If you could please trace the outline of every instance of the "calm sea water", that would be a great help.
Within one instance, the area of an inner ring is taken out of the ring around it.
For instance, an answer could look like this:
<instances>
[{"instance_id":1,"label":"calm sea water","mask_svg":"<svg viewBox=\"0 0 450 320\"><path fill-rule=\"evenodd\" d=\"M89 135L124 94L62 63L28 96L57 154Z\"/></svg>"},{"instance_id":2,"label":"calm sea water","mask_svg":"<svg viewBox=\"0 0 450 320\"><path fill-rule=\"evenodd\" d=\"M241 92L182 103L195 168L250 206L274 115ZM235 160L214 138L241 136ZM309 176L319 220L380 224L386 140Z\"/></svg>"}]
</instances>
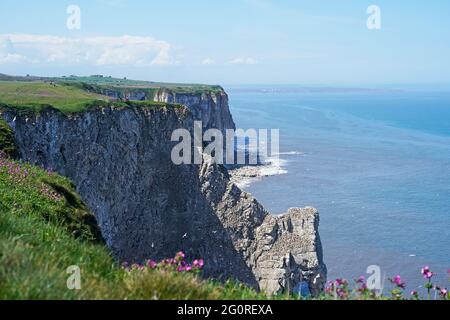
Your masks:
<instances>
[{"instance_id":1,"label":"calm sea water","mask_svg":"<svg viewBox=\"0 0 450 320\"><path fill-rule=\"evenodd\" d=\"M426 263L437 273L437 281L449 286L447 271L450 267L450 92L403 91L343 92L324 90L317 92L304 92L293 87L262 88L254 87L229 87L230 105L237 126L241 128L280 128L280 168L287 173L267 177L245 187L273 214L285 212L289 207L313 206L319 209L321 216L320 232L330 279L341 277L352 279L365 274L368 265L379 265L387 278L399 274L406 279L408 292L424 284L419 271Z\"/></svg>"}]
</instances>

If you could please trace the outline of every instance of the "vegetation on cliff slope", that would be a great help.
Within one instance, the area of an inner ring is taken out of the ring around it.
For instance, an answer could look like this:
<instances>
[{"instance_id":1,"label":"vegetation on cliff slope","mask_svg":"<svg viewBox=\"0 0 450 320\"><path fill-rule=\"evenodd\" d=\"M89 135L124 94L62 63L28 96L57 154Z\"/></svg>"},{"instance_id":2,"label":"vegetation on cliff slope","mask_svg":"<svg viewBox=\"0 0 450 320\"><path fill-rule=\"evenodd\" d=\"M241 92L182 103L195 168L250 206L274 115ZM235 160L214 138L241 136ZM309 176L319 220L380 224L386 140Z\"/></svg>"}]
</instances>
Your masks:
<instances>
[{"instance_id":1,"label":"vegetation on cliff slope","mask_svg":"<svg viewBox=\"0 0 450 320\"><path fill-rule=\"evenodd\" d=\"M0 150L2 150L7 156L12 157L16 156L16 152L17 152L15 145L14 138L14 134L12 130L5 121L1 118L0 119Z\"/></svg>"},{"instance_id":2,"label":"vegetation on cliff slope","mask_svg":"<svg viewBox=\"0 0 450 320\"><path fill-rule=\"evenodd\" d=\"M233 299L256 299L265 297L241 285L232 282L222 285L209 281L202 281L193 273L184 273L167 270L148 270L144 272L131 272L123 268L116 263L103 243L94 217L86 208L69 180L51 172L23 163L11 160L3 152L0 158L0 299ZM81 274L81 290L69 290L67 286L69 275L66 270L71 266L79 266Z\"/></svg>"}]
</instances>

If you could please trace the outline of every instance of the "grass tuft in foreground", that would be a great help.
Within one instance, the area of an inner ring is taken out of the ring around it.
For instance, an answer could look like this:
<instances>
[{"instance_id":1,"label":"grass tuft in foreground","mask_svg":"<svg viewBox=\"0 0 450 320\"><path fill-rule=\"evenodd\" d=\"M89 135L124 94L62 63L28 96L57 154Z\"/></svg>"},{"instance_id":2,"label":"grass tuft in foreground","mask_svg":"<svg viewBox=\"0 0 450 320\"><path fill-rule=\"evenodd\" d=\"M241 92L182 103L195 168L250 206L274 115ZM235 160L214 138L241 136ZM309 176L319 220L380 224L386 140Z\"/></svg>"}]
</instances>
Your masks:
<instances>
[{"instance_id":1,"label":"grass tuft in foreground","mask_svg":"<svg viewBox=\"0 0 450 320\"><path fill-rule=\"evenodd\" d=\"M15 145L14 136L14 134L12 130L9 126L4 120L0 118L0 150L10 157L15 157L17 152Z\"/></svg>"}]
</instances>

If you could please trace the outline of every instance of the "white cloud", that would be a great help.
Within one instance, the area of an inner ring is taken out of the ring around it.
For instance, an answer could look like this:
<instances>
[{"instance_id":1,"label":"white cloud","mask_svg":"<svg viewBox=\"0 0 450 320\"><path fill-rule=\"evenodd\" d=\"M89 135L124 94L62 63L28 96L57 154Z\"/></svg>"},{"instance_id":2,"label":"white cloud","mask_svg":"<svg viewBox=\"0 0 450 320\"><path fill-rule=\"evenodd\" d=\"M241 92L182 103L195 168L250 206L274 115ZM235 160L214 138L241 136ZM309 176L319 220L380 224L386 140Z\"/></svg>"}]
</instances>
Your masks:
<instances>
[{"instance_id":1,"label":"white cloud","mask_svg":"<svg viewBox=\"0 0 450 320\"><path fill-rule=\"evenodd\" d=\"M216 63L216 61L210 58L207 58L202 61L202 65L215 65Z\"/></svg>"},{"instance_id":2,"label":"white cloud","mask_svg":"<svg viewBox=\"0 0 450 320\"><path fill-rule=\"evenodd\" d=\"M0 56L0 64L4 64L23 63L30 63L33 61L28 60L26 57L19 54L13 54L7 53L9 54L1 55Z\"/></svg>"},{"instance_id":3,"label":"white cloud","mask_svg":"<svg viewBox=\"0 0 450 320\"><path fill-rule=\"evenodd\" d=\"M11 34L7 35L0 35L0 64L5 64L15 62L29 62L41 64L80 65L97 65L101 66L110 65L133 66L153 66L172 65L177 63L176 59L172 56L172 47L169 43L149 37L140 37L127 35L116 37L88 37L80 38L62 37L47 35L17 34Z\"/></svg>"},{"instance_id":4,"label":"white cloud","mask_svg":"<svg viewBox=\"0 0 450 320\"><path fill-rule=\"evenodd\" d=\"M231 64L242 65L254 65L259 63L258 61L252 58L249 57L245 58L239 57L230 61Z\"/></svg>"},{"instance_id":5,"label":"white cloud","mask_svg":"<svg viewBox=\"0 0 450 320\"><path fill-rule=\"evenodd\" d=\"M11 64L20 63L31 62L25 56L17 53L13 44L10 38L8 37L0 41L0 64Z\"/></svg>"}]
</instances>

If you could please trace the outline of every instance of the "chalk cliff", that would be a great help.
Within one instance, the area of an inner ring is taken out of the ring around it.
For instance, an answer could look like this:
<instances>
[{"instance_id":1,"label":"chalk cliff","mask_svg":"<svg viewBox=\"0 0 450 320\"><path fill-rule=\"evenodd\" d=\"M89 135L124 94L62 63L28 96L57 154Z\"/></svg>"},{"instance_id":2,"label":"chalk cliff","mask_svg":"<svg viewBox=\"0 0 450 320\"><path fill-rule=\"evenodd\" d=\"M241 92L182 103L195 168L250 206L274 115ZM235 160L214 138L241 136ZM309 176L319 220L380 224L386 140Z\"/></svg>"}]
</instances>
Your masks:
<instances>
[{"instance_id":1,"label":"chalk cliff","mask_svg":"<svg viewBox=\"0 0 450 320\"><path fill-rule=\"evenodd\" d=\"M202 121L204 131L211 128L220 129L223 133L227 129L235 129L235 125L229 107L227 93L220 87L213 87L209 90L183 90L182 88L174 89L162 87L158 88L128 88L116 87L88 86L84 90L95 92L109 97L116 100L129 100L144 101L149 100L158 102L173 103L184 105L190 110L195 120Z\"/></svg>"},{"instance_id":2,"label":"chalk cliff","mask_svg":"<svg viewBox=\"0 0 450 320\"><path fill-rule=\"evenodd\" d=\"M205 275L222 279L234 278L269 293L292 291L303 281L314 295L323 288L326 277L318 228L319 216L315 209L293 209L284 215L276 217L267 213L255 199L232 183L226 169L213 163L205 154L202 165L174 165L171 160L171 150L175 143L170 141L172 131L179 128L193 129L195 108L175 107L119 107L109 106L95 108L68 116L50 107L38 113L20 112L12 108L0 109L0 115L13 130L18 151L22 160L53 170L72 179L84 201L95 214L106 242L117 259L129 262L165 258L180 250L187 252L190 257L203 257L206 263ZM193 103L201 109L226 103L227 96L211 97L171 98L168 92L159 96L160 100ZM204 117L208 126L217 125L215 116ZM232 125L231 117L220 128ZM219 115L221 111L212 111L211 115Z\"/></svg>"},{"instance_id":3,"label":"chalk cliff","mask_svg":"<svg viewBox=\"0 0 450 320\"><path fill-rule=\"evenodd\" d=\"M170 103L175 103L183 105L189 108L192 113L194 120L198 120L202 121L204 129L208 129L213 128L221 130L223 133L227 129L235 129L235 125L228 104L228 96L225 91L221 90L213 92L181 93L166 88L162 88L157 91L154 97L154 101Z\"/></svg>"}]
</instances>

